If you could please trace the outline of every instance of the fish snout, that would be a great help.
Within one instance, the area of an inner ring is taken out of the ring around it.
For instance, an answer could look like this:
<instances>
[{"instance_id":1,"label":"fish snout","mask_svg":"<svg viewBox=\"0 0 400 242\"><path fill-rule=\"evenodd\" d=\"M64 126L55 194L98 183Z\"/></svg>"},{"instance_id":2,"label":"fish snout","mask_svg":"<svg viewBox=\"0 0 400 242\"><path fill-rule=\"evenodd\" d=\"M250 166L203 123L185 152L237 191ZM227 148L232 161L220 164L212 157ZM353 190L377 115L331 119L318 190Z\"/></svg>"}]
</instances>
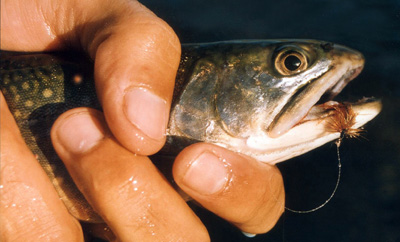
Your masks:
<instances>
[{"instance_id":1,"label":"fish snout","mask_svg":"<svg viewBox=\"0 0 400 242\"><path fill-rule=\"evenodd\" d=\"M357 75L360 73L363 68L365 63L365 59L363 55L359 51L349 48L348 47L336 44L333 44L329 54L334 61L334 62L338 63L349 62L350 66L351 66L350 69L355 70L357 70Z\"/></svg>"}]
</instances>

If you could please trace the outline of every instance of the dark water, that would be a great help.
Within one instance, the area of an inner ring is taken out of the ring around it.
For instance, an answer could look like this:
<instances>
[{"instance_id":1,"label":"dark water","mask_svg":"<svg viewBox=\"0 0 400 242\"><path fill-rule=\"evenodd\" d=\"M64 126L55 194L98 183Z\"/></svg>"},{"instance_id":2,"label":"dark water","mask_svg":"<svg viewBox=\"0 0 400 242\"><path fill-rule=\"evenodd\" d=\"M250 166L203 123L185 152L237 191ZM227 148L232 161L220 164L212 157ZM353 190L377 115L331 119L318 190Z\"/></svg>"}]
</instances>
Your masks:
<instances>
[{"instance_id":1,"label":"dark water","mask_svg":"<svg viewBox=\"0 0 400 242\"><path fill-rule=\"evenodd\" d=\"M328 205L319 211L309 214L295 214L286 212L273 230L266 234L250 239L245 237L231 225L204 210L196 209L198 214L207 227L213 241L324 241L328 242L345 241L400 241L400 51L400 0L354 0L338 1L332 0L274 1L236 0L232 1L212 0L143 0L142 2L172 26L183 43L215 41L235 39L306 38L326 40L346 45L362 52L367 60L363 73L345 89L341 95L345 99L355 99L364 96L373 96L382 98L384 106L382 113L366 126L367 131L366 140L347 140L342 144L341 151L343 166L342 180L336 195ZM337 161L334 144L328 144L310 153L284 163L279 166L284 177L287 194L287 206L298 209L305 209L317 206L328 198L336 182L337 170Z\"/></svg>"}]
</instances>

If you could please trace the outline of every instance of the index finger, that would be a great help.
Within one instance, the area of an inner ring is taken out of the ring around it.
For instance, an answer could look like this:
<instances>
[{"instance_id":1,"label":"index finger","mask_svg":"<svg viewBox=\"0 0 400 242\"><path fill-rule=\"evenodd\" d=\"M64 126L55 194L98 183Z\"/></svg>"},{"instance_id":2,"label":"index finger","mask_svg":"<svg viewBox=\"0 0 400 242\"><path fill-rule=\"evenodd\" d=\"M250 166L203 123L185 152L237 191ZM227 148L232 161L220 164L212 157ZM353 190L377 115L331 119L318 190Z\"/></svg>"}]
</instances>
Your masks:
<instances>
[{"instance_id":1,"label":"index finger","mask_svg":"<svg viewBox=\"0 0 400 242\"><path fill-rule=\"evenodd\" d=\"M121 0L111 1L50 1L42 0L30 1L18 0L9 2L2 0L1 17L1 28L2 33L1 44L3 49L25 51L32 51L55 50L69 48L76 48L85 50L95 62L95 77L97 93L102 105L109 127L120 143L130 150L138 154L147 155L154 153L160 149L165 141L165 132L168 120L176 71L178 67L180 58L180 43L174 32L167 24L138 2Z\"/></svg>"},{"instance_id":2,"label":"index finger","mask_svg":"<svg viewBox=\"0 0 400 242\"><path fill-rule=\"evenodd\" d=\"M95 78L97 83L96 87L102 104L107 122L113 133L124 146L137 154L149 155L159 150L165 142L165 133L167 125L176 72L180 58L180 46L177 37L169 26L146 9L135 5L131 8L139 8L139 12L132 14L113 27L115 32L100 44L96 51L95 66Z\"/></svg>"}]
</instances>

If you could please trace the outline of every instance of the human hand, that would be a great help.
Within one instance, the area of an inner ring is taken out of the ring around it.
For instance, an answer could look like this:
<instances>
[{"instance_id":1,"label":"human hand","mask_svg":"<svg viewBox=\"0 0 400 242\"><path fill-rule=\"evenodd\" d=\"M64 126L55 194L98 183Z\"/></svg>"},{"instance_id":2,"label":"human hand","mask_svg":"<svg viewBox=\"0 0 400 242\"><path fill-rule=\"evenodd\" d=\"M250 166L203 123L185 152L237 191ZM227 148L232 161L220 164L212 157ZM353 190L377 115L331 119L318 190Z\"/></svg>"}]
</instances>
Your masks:
<instances>
[{"instance_id":1,"label":"human hand","mask_svg":"<svg viewBox=\"0 0 400 242\"><path fill-rule=\"evenodd\" d=\"M105 114L89 109L74 109L62 115L53 127L52 134L54 146L80 189L91 204L107 223L120 240L159 241L196 241L208 241L206 230L194 213L162 177L146 156L160 150L165 140L165 132L171 100L175 73L178 66L180 53L179 41L169 26L136 1L70 1L3 1L1 11L1 45L3 49L23 51L46 51L72 48L85 50L95 62L96 89ZM244 231L252 233L267 232L276 222L283 210L283 188L282 179L277 169L215 146L207 144L197 144L184 150L177 158L174 165L174 178L181 188L206 208L231 222ZM75 219L70 216L35 159L24 143L3 99L1 99L1 232L1 238L5 241L31 240L36 241L56 238L60 241L82 241L81 229Z\"/></svg>"}]
</instances>

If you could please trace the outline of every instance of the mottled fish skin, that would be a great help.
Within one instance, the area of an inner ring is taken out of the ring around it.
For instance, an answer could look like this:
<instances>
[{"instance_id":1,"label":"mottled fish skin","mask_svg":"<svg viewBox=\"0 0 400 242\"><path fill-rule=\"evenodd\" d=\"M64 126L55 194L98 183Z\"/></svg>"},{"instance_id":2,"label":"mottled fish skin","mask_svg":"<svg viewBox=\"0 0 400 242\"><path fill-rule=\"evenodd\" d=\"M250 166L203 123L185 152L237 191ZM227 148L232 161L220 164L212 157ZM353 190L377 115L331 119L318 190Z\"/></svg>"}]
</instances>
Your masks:
<instances>
[{"instance_id":1,"label":"mottled fish skin","mask_svg":"<svg viewBox=\"0 0 400 242\"><path fill-rule=\"evenodd\" d=\"M36 157L55 187L60 197L67 207L72 215L81 220L97 222L102 220L94 211L74 184L65 167L53 148L50 137L50 131L54 122L63 112L76 107L89 107L100 109L100 105L97 99L93 79L93 66L85 62L81 62L86 58L70 58L65 54L62 59L60 55L12 53L1 52L0 69L1 77L0 84L2 92L26 143Z\"/></svg>"},{"instance_id":2,"label":"mottled fish skin","mask_svg":"<svg viewBox=\"0 0 400 242\"><path fill-rule=\"evenodd\" d=\"M166 146L161 150L165 154L177 153L184 147L193 142L204 141L220 143L231 142L230 138L245 138L260 127L265 130L296 90L308 84L311 80L329 71L330 60L328 56L332 47L325 42L305 40L282 41L276 40L236 41L183 46L181 63L177 75ZM50 140L50 128L60 114L75 107L89 107L101 110L94 87L93 72L93 63L86 57L72 53L42 54L3 52L1 54L0 71L1 77L0 86L12 113L28 146L36 156L72 215L81 220L98 223L101 219L87 203L72 181L62 162L55 153ZM274 59L279 53L288 49L303 51L308 61L308 68L298 74L299 78L284 79L288 82L282 82L284 75L276 70ZM221 138L216 140L213 136Z\"/></svg>"}]
</instances>

